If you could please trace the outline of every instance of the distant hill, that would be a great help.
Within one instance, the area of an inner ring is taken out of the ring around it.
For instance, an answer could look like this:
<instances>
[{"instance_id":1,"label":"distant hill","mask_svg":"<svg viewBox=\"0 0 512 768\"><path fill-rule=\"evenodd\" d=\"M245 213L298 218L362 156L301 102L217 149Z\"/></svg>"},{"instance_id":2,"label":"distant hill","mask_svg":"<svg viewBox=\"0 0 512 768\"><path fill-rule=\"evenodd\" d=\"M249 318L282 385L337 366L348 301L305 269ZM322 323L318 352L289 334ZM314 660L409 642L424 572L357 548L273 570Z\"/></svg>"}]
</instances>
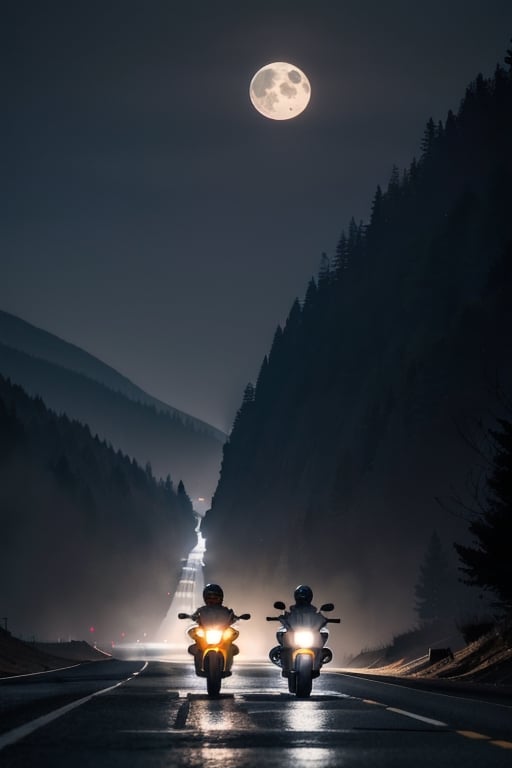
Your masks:
<instances>
[{"instance_id":1,"label":"distant hill","mask_svg":"<svg viewBox=\"0 0 512 768\"><path fill-rule=\"evenodd\" d=\"M414 622L414 588L428 540L436 530L457 569L453 541L468 540L467 509L458 508L453 515L435 501L439 497L447 504L457 493L471 507L471 471L482 472L482 458L470 445L479 445L479 423L489 426L502 407L496 392L499 387L512 399L512 216L512 52L506 70L499 66L489 80L479 75L465 93L457 113L449 112L444 123L427 120L420 153L403 172L394 167L386 190L376 189L368 224L350 221L329 258L324 256L318 276L310 282L303 299L294 301L284 328L278 327L269 354L264 358L257 381L248 385L224 452L221 476L204 528L208 543L207 570L222 582L237 572L235 592L229 599L269 608L276 598L288 600L297 582L311 582L316 602L333 601L345 620L332 640L341 650L385 641Z\"/></svg>"},{"instance_id":2,"label":"distant hill","mask_svg":"<svg viewBox=\"0 0 512 768\"><path fill-rule=\"evenodd\" d=\"M89 425L92 431L112 443L114 447L134 457L142 464L149 462L157 476L164 477L170 474L174 481L183 480L191 497L203 496L209 500L216 486L220 464L222 445L226 437L221 431L152 397L114 370L83 350L12 315L0 311L0 373L21 385L30 394L40 396L48 406L58 413L64 413Z\"/></svg>"},{"instance_id":3,"label":"distant hill","mask_svg":"<svg viewBox=\"0 0 512 768\"><path fill-rule=\"evenodd\" d=\"M70 343L11 314L0 310L0 342L4 345L84 375L102 384L115 392L120 392L130 399L153 407L158 410L181 418L185 424L189 424L197 431L202 431L215 437L222 444L227 436L220 430L207 423L154 398L111 367L79 347Z\"/></svg>"}]
</instances>

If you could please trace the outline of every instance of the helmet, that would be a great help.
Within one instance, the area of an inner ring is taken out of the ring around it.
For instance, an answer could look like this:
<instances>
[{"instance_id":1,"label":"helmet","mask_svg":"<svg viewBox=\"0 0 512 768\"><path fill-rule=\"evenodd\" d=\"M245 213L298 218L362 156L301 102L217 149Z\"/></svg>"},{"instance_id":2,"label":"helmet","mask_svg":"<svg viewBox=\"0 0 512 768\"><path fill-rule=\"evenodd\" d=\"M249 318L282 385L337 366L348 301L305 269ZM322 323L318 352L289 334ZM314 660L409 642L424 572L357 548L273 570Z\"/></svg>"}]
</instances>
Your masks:
<instances>
[{"instance_id":1,"label":"helmet","mask_svg":"<svg viewBox=\"0 0 512 768\"><path fill-rule=\"evenodd\" d=\"M223 601L224 595L222 588L217 584L211 583L206 585L203 591L203 598L206 605L221 605Z\"/></svg>"},{"instance_id":2,"label":"helmet","mask_svg":"<svg viewBox=\"0 0 512 768\"><path fill-rule=\"evenodd\" d=\"M296 604L301 605L310 605L312 601L313 597L313 593L311 589L308 585L299 585L295 590L294 597Z\"/></svg>"}]
</instances>

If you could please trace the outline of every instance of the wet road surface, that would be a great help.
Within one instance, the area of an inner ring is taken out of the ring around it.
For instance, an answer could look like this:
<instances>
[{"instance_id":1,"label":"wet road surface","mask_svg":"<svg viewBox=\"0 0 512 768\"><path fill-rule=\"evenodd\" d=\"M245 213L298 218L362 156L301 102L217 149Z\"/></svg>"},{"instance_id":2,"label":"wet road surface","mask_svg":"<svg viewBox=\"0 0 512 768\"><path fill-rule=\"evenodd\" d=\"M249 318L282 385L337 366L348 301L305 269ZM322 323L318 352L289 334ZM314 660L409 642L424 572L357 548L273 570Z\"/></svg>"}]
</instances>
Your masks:
<instances>
[{"instance_id":1,"label":"wet road surface","mask_svg":"<svg viewBox=\"0 0 512 768\"><path fill-rule=\"evenodd\" d=\"M205 692L205 681L194 676L188 663L106 661L23 680L0 681L0 765L4 768L59 768L66 765L75 768L160 767L197 768L273 768L367 766L419 767L424 766L455 766L495 768L512 765L512 702L507 699L486 702L461 695L449 696L326 671L314 683L312 698L301 701L290 695L279 671L269 664L239 664L224 685L219 698L209 699ZM39 727L29 730L34 721Z\"/></svg>"}]
</instances>

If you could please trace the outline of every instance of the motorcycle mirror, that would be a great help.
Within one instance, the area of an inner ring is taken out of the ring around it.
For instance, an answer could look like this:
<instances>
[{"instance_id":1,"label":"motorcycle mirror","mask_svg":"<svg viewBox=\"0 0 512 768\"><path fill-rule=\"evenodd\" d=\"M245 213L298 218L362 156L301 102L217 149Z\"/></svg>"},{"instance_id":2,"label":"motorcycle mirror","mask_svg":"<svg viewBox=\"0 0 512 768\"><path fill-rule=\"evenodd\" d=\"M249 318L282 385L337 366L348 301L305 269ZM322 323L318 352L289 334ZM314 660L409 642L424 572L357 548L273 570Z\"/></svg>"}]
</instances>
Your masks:
<instances>
[{"instance_id":1,"label":"motorcycle mirror","mask_svg":"<svg viewBox=\"0 0 512 768\"><path fill-rule=\"evenodd\" d=\"M286 607L284 602L280 601L276 601L275 603L274 601L274 608L278 609L279 610L285 610Z\"/></svg>"},{"instance_id":2,"label":"motorcycle mirror","mask_svg":"<svg viewBox=\"0 0 512 768\"><path fill-rule=\"evenodd\" d=\"M241 615L237 618L244 620L248 620L251 618L251 614L247 613L245 613Z\"/></svg>"},{"instance_id":3,"label":"motorcycle mirror","mask_svg":"<svg viewBox=\"0 0 512 768\"><path fill-rule=\"evenodd\" d=\"M178 613L178 618L181 619L186 619L191 618L189 614L183 612L179 612L181 613Z\"/></svg>"},{"instance_id":4,"label":"motorcycle mirror","mask_svg":"<svg viewBox=\"0 0 512 768\"><path fill-rule=\"evenodd\" d=\"M334 604L330 603L326 603L322 605L320 609L322 611L328 612L334 610Z\"/></svg>"}]
</instances>

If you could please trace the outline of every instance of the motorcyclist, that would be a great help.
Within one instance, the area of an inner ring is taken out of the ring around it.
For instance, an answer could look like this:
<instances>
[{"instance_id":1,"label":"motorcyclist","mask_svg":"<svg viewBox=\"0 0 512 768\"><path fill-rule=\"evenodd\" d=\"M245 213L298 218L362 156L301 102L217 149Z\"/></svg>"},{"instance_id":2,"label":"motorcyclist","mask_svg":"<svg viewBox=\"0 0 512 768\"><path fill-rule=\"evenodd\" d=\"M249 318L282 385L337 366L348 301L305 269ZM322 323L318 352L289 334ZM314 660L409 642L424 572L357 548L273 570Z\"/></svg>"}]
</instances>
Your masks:
<instances>
[{"instance_id":1,"label":"motorcyclist","mask_svg":"<svg viewBox=\"0 0 512 768\"><path fill-rule=\"evenodd\" d=\"M218 584L210 583L204 587L203 594L204 605L198 608L192 615L193 620L199 624L221 622L231 623L234 619L234 612L230 609L223 605L224 594L222 589Z\"/></svg>"},{"instance_id":2,"label":"motorcyclist","mask_svg":"<svg viewBox=\"0 0 512 768\"><path fill-rule=\"evenodd\" d=\"M224 594L222 589L218 584L210 583L204 587L203 594L204 605L200 607L193 613L191 618L200 625L207 626L217 625L222 626L227 626L235 621L235 615L233 610L223 605ZM188 647L188 652L193 655L197 674L201 671L202 654L198 653L198 645L194 643ZM231 658L239 653L237 645L231 644Z\"/></svg>"},{"instance_id":3,"label":"motorcyclist","mask_svg":"<svg viewBox=\"0 0 512 768\"><path fill-rule=\"evenodd\" d=\"M282 618L283 626L276 633L276 638L279 645L271 649L269 656L273 663L280 663L281 654L281 650L283 643L283 636L289 626L299 623L312 629L316 629L321 630L325 622L325 618L318 610L316 606L312 604L313 592L310 586L301 584L294 590L294 597L295 603L289 606L289 610L284 612Z\"/></svg>"}]
</instances>

